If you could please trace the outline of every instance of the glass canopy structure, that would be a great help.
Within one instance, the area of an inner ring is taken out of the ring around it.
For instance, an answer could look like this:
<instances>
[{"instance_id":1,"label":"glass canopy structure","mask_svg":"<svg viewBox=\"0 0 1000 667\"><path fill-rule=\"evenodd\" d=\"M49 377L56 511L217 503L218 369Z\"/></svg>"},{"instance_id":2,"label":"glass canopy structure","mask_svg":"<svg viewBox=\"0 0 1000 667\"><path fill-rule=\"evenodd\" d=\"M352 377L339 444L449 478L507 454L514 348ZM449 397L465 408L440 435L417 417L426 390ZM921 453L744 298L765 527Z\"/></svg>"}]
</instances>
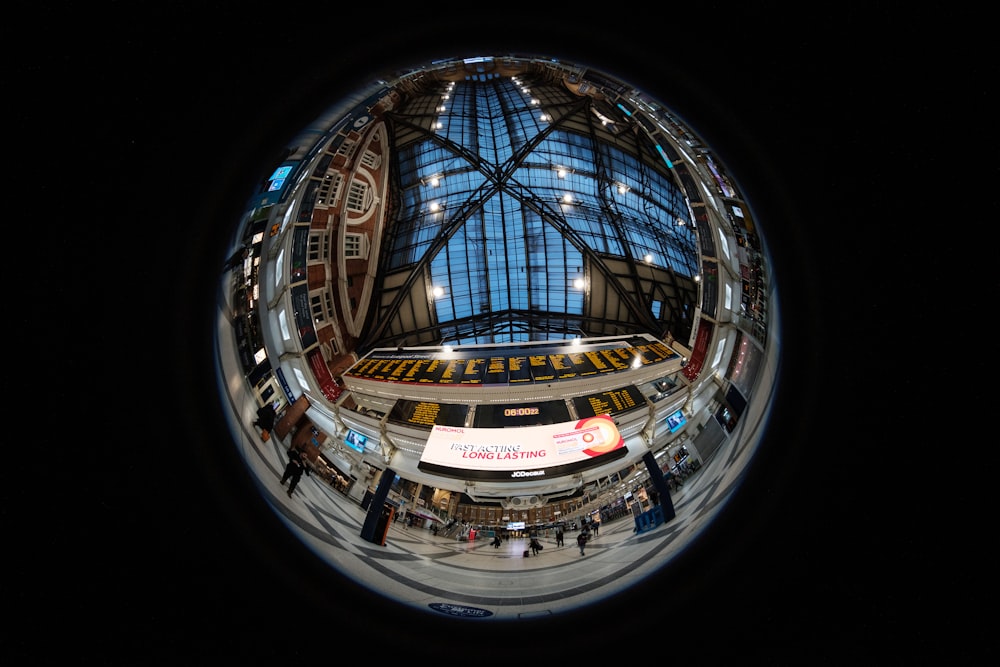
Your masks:
<instances>
[{"instance_id":1,"label":"glass canopy structure","mask_svg":"<svg viewBox=\"0 0 1000 667\"><path fill-rule=\"evenodd\" d=\"M505 76L503 62L484 59L456 78L452 69L413 73L406 80L406 100L385 114L394 160L390 208L392 212L380 261L385 273L407 275L397 288L381 287L379 314L360 342L361 350L384 345L442 343L498 343L640 332L661 335L667 331L684 340L691 332L699 272L696 234L689 205L663 151L633 118L629 109L600 95L580 94L594 87L572 81L574 75L549 63L522 63ZM441 289L425 328L404 328L396 313L413 305L404 302L414 280Z\"/></svg>"}]
</instances>

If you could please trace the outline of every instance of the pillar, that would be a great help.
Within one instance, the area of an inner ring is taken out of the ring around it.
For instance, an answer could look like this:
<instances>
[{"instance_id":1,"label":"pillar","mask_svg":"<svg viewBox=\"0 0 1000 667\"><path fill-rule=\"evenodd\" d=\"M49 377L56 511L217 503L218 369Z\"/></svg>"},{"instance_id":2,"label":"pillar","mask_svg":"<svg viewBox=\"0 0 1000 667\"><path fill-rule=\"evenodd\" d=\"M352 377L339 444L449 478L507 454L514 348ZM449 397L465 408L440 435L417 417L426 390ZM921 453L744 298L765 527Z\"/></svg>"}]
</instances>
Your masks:
<instances>
[{"instance_id":1,"label":"pillar","mask_svg":"<svg viewBox=\"0 0 1000 667\"><path fill-rule=\"evenodd\" d=\"M380 518L393 481L395 477L395 472L387 468L382 473L368 508L360 536L367 541L380 544L380 536L376 535L377 524Z\"/></svg>"},{"instance_id":2,"label":"pillar","mask_svg":"<svg viewBox=\"0 0 1000 667\"><path fill-rule=\"evenodd\" d=\"M642 456L651 480L659 498L659 503L662 510L664 522L668 522L675 518L675 512L670 495L669 487L657 462L652 452L648 451Z\"/></svg>"}]
</instances>

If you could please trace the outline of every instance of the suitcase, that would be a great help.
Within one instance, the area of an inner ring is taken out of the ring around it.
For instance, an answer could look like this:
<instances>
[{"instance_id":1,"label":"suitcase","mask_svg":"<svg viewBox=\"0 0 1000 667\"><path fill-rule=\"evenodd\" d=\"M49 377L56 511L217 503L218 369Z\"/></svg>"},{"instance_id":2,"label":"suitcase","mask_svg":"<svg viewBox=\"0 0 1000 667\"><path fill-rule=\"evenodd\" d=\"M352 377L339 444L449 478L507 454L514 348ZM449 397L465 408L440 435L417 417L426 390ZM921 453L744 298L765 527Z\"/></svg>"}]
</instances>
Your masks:
<instances>
[{"instance_id":1,"label":"suitcase","mask_svg":"<svg viewBox=\"0 0 1000 667\"><path fill-rule=\"evenodd\" d=\"M530 550L525 550L523 553L523 557L529 557L530 555Z\"/></svg>"}]
</instances>

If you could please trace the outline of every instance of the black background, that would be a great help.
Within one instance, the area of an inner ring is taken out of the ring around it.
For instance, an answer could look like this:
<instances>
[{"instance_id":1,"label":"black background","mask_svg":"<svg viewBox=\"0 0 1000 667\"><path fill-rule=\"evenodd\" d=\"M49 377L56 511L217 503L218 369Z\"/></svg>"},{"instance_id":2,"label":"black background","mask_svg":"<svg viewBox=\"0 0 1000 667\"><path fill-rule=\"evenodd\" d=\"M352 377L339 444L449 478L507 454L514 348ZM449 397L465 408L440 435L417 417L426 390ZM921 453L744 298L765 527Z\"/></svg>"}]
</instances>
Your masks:
<instances>
[{"instance_id":1,"label":"black background","mask_svg":"<svg viewBox=\"0 0 1000 667\"><path fill-rule=\"evenodd\" d=\"M609 658L625 663L894 663L947 658L952 665L995 653L974 611L987 595L949 508L970 506L969 494L933 462L909 381L941 321L920 319L952 243L944 233L917 248L915 225L923 216L939 222L946 205L916 207L912 197L933 198L927 131L943 139L933 106L941 62L923 35L934 17L875 6L783 12L752 6L663 7L656 20L633 7L606 7L592 16L576 8L543 16L499 6L481 14L413 6L414 18L395 20L393 11L288 3L237 12L212 4L74 7L37 3L14 24L32 45L8 59L10 253L24 256L32 270L9 265L7 287L27 296L9 321L20 404L14 407L4 507L8 622L1 647L15 665L46 661L50 650L102 664L311 661L581 661ZM606 70L671 105L713 146L747 193L774 256L783 325L781 384L764 447L732 507L671 571L632 596L558 621L505 625L416 619L339 579L290 538L271 515L243 470L220 418L210 349L215 286L232 227L250 193L282 157L287 139L326 107L392 65L493 51L545 53ZM915 309L905 294L909 281L920 281L926 299ZM959 90L970 107L985 97L981 83ZM959 364L944 354L935 370L944 375Z\"/></svg>"}]
</instances>

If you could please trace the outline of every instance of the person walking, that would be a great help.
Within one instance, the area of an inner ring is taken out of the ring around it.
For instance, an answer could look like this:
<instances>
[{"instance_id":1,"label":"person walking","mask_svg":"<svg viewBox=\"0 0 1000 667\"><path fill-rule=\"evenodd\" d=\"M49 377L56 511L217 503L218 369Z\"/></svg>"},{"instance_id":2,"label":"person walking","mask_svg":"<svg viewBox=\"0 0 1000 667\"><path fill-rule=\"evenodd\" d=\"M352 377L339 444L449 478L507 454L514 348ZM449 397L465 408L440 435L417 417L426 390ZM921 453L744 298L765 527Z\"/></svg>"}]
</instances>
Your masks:
<instances>
[{"instance_id":1,"label":"person walking","mask_svg":"<svg viewBox=\"0 0 1000 667\"><path fill-rule=\"evenodd\" d=\"M494 538L492 542L492 546L497 550L502 544L501 538L499 532L495 532Z\"/></svg>"},{"instance_id":2,"label":"person walking","mask_svg":"<svg viewBox=\"0 0 1000 667\"><path fill-rule=\"evenodd\" d=\"M587 531L583 530L578 534L577 539L577 543L579 547L581 556L585 555L585 546L588 539L588 535Z\"/></svg>"},{"instance_id":3,"label":"person walking","mask_svg":"<svg viewBox=\"0 0 1000 667\"><path fill-rule=\"evenodd\" d=\"M529 545L533 555L537 556L543 547L536 537L531 537Z\"/></svg>"},{"instance_id":4,"label":"person walking","mask_svg":"<svg viewBox=\"0 0 1000 667\"><path fill-rule=\"evenodd\" d=\"M284 486L285 482L289 480L289 487L286 494L291 497L303 473L310 474L307 466L301 453L298 448L294 447L288 451L289 461L285 468L284 472L281 479L281 485Z\"/></svg>"},{"instance_id":5,"label":"person walking","mask_svg":"<svg viewBox=\"0 0 1000 667\"><path fill-rule=\"evenodd\" d=\"M557 548L558 547L564 546L564 534L563 529L561 527L557 528L555 535Z\"/></svg>"}]
</instances>

